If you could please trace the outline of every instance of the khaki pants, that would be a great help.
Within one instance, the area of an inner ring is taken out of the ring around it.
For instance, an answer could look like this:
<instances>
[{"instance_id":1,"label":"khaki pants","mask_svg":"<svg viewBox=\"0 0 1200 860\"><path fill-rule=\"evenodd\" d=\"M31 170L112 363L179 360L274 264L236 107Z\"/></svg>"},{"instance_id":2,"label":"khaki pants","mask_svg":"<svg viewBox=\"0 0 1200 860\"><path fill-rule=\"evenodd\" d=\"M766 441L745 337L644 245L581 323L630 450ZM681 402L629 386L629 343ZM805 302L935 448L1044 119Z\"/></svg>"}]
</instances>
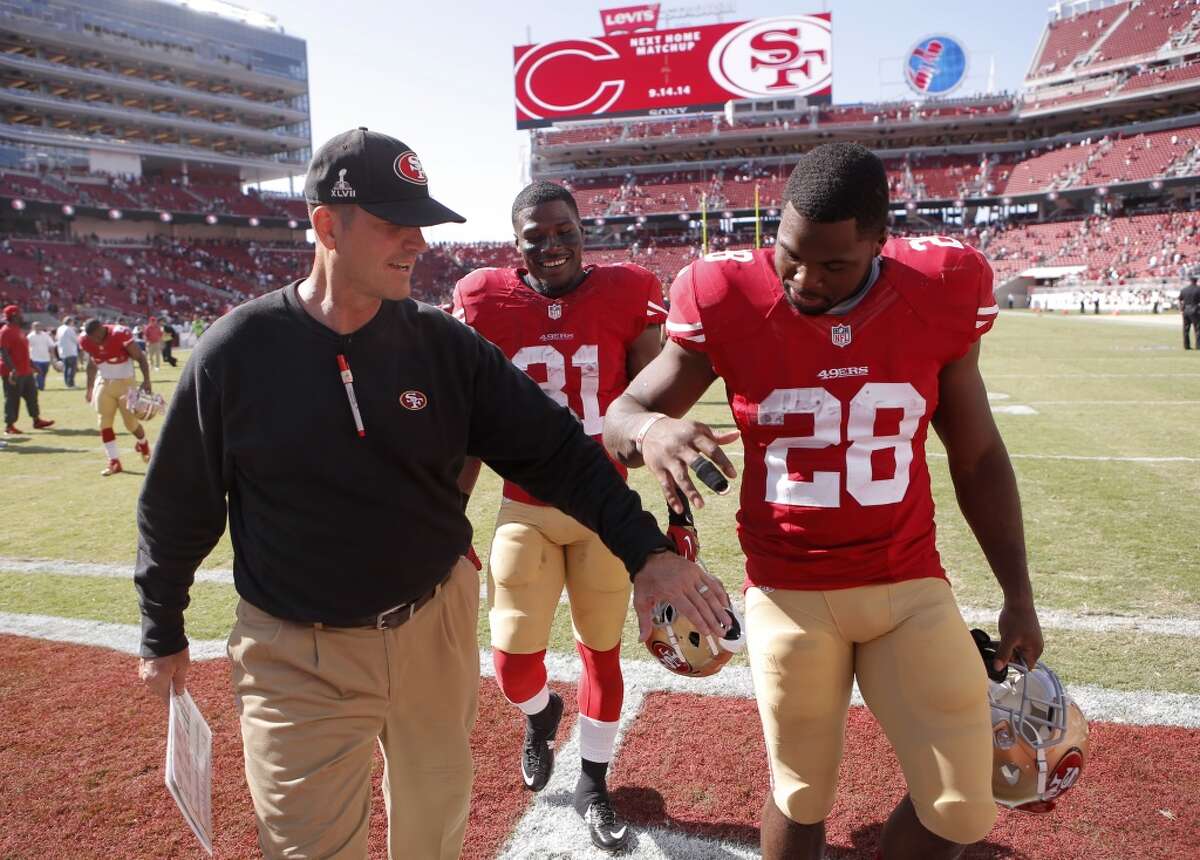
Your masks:
<instances>
[{"instance_id":1,"label":"khaki pants","mask_svg":"<svg viewBox=\"0 0 1200 860\"><path fill-rule=\"evenodd\" d=\"M298 860L364 860L367 856L371 763L377 742L385 759L383 785L389 825L389 858L448 860L459 857L464 839L473 773L469 737L476 718L479 671L477 632L479 585L474 566L462 558L438 594L404 624L391 630L328 628L282 621L241 600L228 646L243 738L246 774L256 812L260 845L265 857Z\"/></svg>"},{"instance_id":2,"label":"khaki pants","mask_svg":"<svg viewBox=\"0 0 1200 860\"><path fill-rule=\"evenodd\" d=\"M833 806L852 682L856 677L863 696L896 751L919 820L927 829L946 839L967 845L987 835L997 815L992 793L992 736L985 667L945 580L926 578L896 583L826 591L748 589L746 596L746 624L748 651L771 770L773 799L779 810L792 820L808 825L825 819Z\"/></svg>"},{"instance_id":3,"label":"khaki pants","mask_svg":"<svg viewBox=\"0 0 1200 860\"><path fill-rule=\"evenodd\" d=\"M163 352L163 344L161 340L157 342L147 342L147 354L152 367L160 369Z\"/></svg>"},{"instance_id":4,"label":"khaki pants","mask_svg":"<svg viewBox=\"0 0 1200 860\"><path fill-rule=\"evenodd\" d=\"M108 380L98 377L93 390L93 400L98 416L99 429L103 430L113 428L116 414L119 412L127 430L136 436L141 425L136 416L126 408L125 398L129 390L135 386L135 381L132 377Z\"/></svg>"}]
</instances>

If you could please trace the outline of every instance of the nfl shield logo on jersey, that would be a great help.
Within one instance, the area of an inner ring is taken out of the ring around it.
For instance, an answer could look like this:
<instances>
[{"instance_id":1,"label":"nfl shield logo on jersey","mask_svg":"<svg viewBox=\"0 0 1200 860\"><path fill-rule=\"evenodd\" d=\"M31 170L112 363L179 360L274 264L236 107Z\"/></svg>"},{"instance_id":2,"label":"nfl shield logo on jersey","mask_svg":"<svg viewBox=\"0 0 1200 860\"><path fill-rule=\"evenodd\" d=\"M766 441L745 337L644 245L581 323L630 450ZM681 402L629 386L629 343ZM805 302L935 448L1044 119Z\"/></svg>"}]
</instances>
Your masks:
<instances>
[{"instance_id":1,"label":"nfl shield logo on jersey","mask_svg":"<svg viewBox=\"0 0 1200 860\"><path fill-rule=\"evenodd\" d=\"M845 347L849 345L852 339L851 326L847 324L843 325L834 325L831 329L831 339L834 346L841 347Z\"/></svg>"},{"instance_id":2,"label":"nfl shield logo on jersey","mask_svg":"<svg viewBox=\"0 0 1200 860\"><path fill-rule=\"evenodd\" d=\"M562 314L562 305L559 303L553 303L548 306L548 314L550 319L557 320L561 318Z\"/></svg>"}]
</instances>

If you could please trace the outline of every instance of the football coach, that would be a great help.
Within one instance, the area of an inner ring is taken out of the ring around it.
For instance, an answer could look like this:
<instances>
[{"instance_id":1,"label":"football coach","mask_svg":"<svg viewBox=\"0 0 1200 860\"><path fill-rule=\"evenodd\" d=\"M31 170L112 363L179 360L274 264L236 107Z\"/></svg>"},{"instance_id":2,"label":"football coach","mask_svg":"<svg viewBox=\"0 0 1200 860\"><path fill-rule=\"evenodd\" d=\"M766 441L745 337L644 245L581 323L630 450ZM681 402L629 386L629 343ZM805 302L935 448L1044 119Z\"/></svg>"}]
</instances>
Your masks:
<instances>
[{"instance_id":1,"label":"football coach","mask_svg":"<svg viewBox=\"0 0 1200 860\"><path fill-rule=\"evenodd\" d=\"M312 158L304 189L316 242L311 275L239 307L211 327L190 358L165 420L138 504L139 539L135 576L142 616L141 679L162 700L185 687L189 657L183 617L195 571L230 523L238 604L228 650L261 849L267 858L366 858L374 744L383 748L390 857L455 858L461 853L473 774L469 737L477 712L479 584L458 476L466 456L475 457L592 528L629 570L644 639L654 602L669 600L705 632L717 634L728 598L718 580L668 550L672 546L571 411L555 404L493 345L442 311L409 298L413 264L426 246L420 227L464 219L432 198L420 159L394 138L360 127L331 139Z\"/></svg>"}]
</instances>

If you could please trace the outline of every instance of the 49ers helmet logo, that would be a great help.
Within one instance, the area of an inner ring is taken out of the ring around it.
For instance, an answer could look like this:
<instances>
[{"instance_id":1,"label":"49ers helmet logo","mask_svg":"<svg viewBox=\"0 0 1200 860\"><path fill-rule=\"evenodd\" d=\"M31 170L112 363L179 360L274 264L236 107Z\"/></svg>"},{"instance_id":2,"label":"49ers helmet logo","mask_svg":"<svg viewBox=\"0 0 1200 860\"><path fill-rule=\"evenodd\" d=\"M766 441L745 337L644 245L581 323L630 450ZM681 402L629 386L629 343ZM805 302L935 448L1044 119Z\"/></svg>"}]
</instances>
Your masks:
<instances>
[{"instance_id":1,"label":"49ers helmet logo","mask_svg":"<svg viewBox=\"0 0 1200 860\"><path fill-rule=\"evenodd\" d=\"M1080 776L1083 764L1083 758L1081 753L1078 749L1072 748L1061 759L1048 780L1044 796L1047 801L1060 795L1073 786Z\"/></svg>"},{"instance_id":2,"label":"49ers helmet logo","mask_svg":"<svg viewBox=\"0 0 1200 860\"><path fill-rule=\"evenodd\" d=\"M668 643L654 640L651 644L652 653L669 669L674 672L689 673L693 670L687 661L680 658L676 652Z\"/></svg>"},{"instance_id":3,"label":"49ers helmet logo","mask_svg":"<svg viewBox=\"0 0 1200 860\"><path fill-rule=\"evenodd\" d=\"M394 161L393 168L398 178L417 185L427 185L427 177L417 155L413 151L409 150L398 155Z\"/></svg>"},{"instance_id":4,"label":"49ers helmet logo","mask_svg":"<svg viewBox=\"0 0 1200 860\"><path fill-rule=\"evenodd\" d=\"M428 398L424 393L418 390L407 390L401 394L399 400L401 405L405 408L411 411L419 411L425 408L428 403Z\"/></svg>"},{"instance_id":5,"label":"49ers helmet logo","mask_svg":"<svg viewBox=\"0 0 1200 860\"><path fill-rule=\"evenodd\" d=\"M832 44L830 22L819 17L802 15L751 21L725 34L716 44L709 55L709 71L714 81L728 90L748 98L781 95L803 95L820 91L828 87L832 76L831 51Z\"/></svg>"}]
</instances>

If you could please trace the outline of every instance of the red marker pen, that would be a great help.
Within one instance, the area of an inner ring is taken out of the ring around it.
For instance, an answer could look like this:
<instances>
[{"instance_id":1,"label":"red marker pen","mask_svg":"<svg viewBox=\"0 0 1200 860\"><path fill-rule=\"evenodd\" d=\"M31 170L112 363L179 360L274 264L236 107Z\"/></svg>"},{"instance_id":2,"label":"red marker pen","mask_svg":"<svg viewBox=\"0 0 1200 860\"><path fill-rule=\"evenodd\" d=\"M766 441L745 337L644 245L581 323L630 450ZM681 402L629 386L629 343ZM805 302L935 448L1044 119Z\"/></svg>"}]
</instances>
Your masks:
<instances>
[{"instance_id":1,"label":"red marker pen","mask_svg":"<svg viewBox=\"0 0 1200 860\"><path fill-rule=\"evenodd\" d=\"M347 395L355 425L360 438L365 437L365 431L353 388L353 376L347 360L344 355L338 354L337 361L342 381Z\"/></svg>"}]
</instances>

